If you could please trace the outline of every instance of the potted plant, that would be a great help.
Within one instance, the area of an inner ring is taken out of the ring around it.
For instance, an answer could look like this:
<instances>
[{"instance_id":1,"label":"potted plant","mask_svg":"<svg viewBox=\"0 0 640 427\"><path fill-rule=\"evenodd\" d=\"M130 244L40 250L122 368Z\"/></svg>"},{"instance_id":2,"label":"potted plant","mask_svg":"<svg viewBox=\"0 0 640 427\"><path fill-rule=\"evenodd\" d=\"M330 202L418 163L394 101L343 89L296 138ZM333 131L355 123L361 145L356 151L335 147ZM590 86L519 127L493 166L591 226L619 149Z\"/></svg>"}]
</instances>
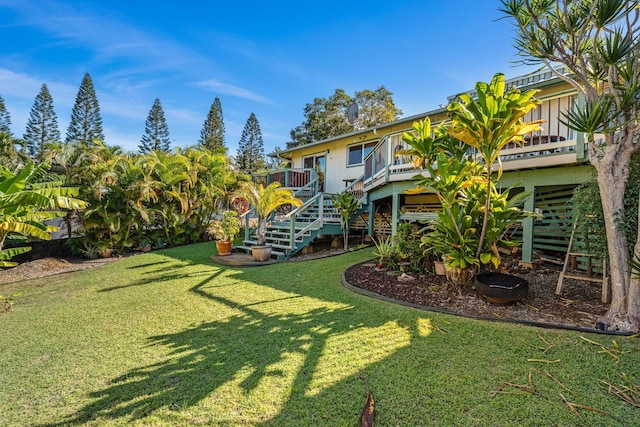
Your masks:
<instances>
[{"instance_id":1,"label":"potted plant","mask_svg":"<svg viewBox=\"0 0 640 427\"><path fill-rule=\"evenodd\" d=\"M148 252L152 249L151 245L151 241L148 237L143 237L139 239L137 250L144 253L144 252Z\"/></svg>"},{"instance_id":2,"label":"potted plant","mask_svg":"<svg viewBox=\"0 0 640 427\"><path fill-rule=\"evenodd\" d=\"M213 223L211 229L215 237L217 249L220 256L227 256L231 254L232 244L233 240L240 230L240 224L237 213L232 210L223 212L221 219Z\"/></svg>"},{"instance_id":3,"label":"potted plant","mask_svg":"<svg viewBox=\"0 0 640 427\"><path fill-rule=\"evenodd\" d=\"M96 245L97 250L101 258L107 258L111 257L112 253L112 246L110 241L106 240L100 240Z\"/></svg>"},{"instance_id":4,"label":"potted plant","mask_svg":"<svg viewBox=\"0 0 640 427\"><path fill-rule=\"evenodd\" d=\"M266 245L267 222L272 214L278 207L291 204L297 207L302 206L302 201L295 197L291 189L280 187L280 183L276 182L272 183L265 187L263 185L252 182L242 182L233 199L241 198L247 201L257 215L258 219L257 227L255 232L256 240L256 245L252 246L252 255L256 261L265 261L269 259L271 255L271 247Z\"/></svg>"}]
</instances>

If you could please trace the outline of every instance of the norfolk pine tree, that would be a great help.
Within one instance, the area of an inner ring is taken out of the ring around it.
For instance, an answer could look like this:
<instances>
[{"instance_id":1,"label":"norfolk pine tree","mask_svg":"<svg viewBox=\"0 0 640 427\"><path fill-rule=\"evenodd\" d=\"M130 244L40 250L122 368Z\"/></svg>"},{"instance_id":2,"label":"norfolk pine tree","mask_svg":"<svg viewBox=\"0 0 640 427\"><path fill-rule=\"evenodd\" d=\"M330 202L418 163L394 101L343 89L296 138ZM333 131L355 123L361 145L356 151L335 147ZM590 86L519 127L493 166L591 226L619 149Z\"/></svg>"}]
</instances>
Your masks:
<instances>
[{"instance_id":1,"label":"norfolk pine tree","mask_svg":"<svg viewBox=\"0 0 640 427\"><path fill-rule=\"evenodd\" d=\"M211 105L209 113L204 123L199 140L199 144L213 152L222 154L226 154L226 149L224 137L225 132L222 109L220 100L217 96Z\"/></svg>"},{"instance_id":2,"label":"norfolk pine tree","mask_svg":"<svg viewBox=\"0 0 640 427\"><path fill-rule=\"evenodd\" d=\"M104 136L102 126L102 122L98 100L96 96L95 90L89 73L85 73L80 86L71 115L71 119L66 136L66 142L78 142L84 146L92 146L95 139L104 142Z\"/></svg>"},{"instance_id":3,"label":"norfolk pine tree","mask_svg":"<svg viewBox=\"0 0 640 427\"><path fill-rule=\"evenodd\" d=\"M28 160L23 149L24 145L24 141L13 137L11 130L11 123L10 114L5 105L3 98L0 95L0 164L13 170L13 167L21 162L27 162ZM21 146L20 152L15 146Z\"/></svg>"},{"instance_id":4,"label":"norfolk pine tree","mask_svg":"<svg viewBox=\"0 0 640 427\"><path fill-rule=\"evenodd\" d=\"M516 28L515 46L524 63L542 65L575 88L583 100L563 118L571 128L587 135L589 163L596 169L605 222L609 259L612 299L609 310L598 322L598 327L613 331L638 332L640 328L640 272L633 272L631 260L640 258L640 230L627 238L618 218L625 213L624 200L626 186L639 184L628 182L632 157L640 148L640 126L638 114L640 110L640 6L637 1L613 0L502 0L502 12L514 21ZM570 72L566 74L557 72L556 65L564 65Z\"/></svg>"},{"instance_id":5,"label":"norfolk pine tree","mask_svg":"<svg viewBox=\"0 0 640 427\"><path fill-rule=\"evenodd\" d=\"M36 97L27 123L26 130L23 139L25 140L27 152L33 159L38 158L42 152L46 144L55 143L60 141L60 133L58 127L56 114L54 110L52 97L46 85L47 84L43 84L40 91Z\"/></svg>"},{"instance_id":6,"label":"norfolk pine tree","mask_svg":"<svg viewBox=\"0 0 640 427\"><path fill-rule=\"evenodd\" d=\"M240 171L250 174L263 170L266 166L263 142L260 126L258 120L253 112L252 112L245 125L238 145L236 162Z\"/></svg>"},{"instance_id":7,"label":"norfolk pine tree","mask_svg":"<svg viewBox=\"0 0 640 427\"><path fill-rule=\"evenodd\" d=\"M145 125L145 133L141 139L141 143L139 146L139 150L142 154L154 151L170 152L170 146L169 132L164 113L159 99L156 98L147 118Z\"/></svg>"},{"instance_id":8,"label":"norfolk pine tree","mask_svg":"<svg viewBox=\"0 0 640 427\"><path fill-rule=\"evenodd\" d=\"M7 134L12 135L11 128L10 129L11 123L10 114L6 108L5 103L2 97L0 95L0 131Z\"/></svg>"}]
</instances>

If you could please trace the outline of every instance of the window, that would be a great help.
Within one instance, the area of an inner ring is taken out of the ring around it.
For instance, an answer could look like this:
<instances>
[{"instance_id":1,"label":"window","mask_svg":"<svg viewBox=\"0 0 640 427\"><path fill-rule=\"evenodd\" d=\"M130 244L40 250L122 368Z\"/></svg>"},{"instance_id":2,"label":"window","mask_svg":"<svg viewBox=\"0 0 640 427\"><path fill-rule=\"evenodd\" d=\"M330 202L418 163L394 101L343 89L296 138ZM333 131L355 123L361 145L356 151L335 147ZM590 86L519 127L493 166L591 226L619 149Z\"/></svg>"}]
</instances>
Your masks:
<instances>
[{"instance_id":1,"label":"window","mask_svg":"<svg viewBox=\"0 0 640 427\"><path fill-rule=\"evenodd\" d=\"M353 166L362 164L367 155L372 152L378 142L370 142L368 143L360 144L356 144L348 146L347 161L347 166Z\"/></svg>"},{"instance_id":2,"label":"window","mask_svg":"<svg viewBox=\"0 0 640 427\"><path fill-rule=\"evenodd\" d=\"M326 159L324 154L317 154L310 156L303 158L303 167L307 169L316 169L318 176L319 191L324 191L324 177L326 170Z\"/></svg>"}]
</instances>

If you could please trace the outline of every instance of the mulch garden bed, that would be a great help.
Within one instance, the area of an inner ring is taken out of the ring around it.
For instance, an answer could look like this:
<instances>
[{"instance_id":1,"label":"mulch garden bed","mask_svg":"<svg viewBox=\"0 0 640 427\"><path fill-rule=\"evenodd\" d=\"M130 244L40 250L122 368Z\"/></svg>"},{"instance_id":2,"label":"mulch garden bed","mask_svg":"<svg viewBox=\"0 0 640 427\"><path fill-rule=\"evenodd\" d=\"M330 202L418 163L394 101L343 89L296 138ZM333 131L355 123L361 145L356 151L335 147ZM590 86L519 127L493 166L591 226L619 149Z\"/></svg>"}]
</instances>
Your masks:
<instances>
[{"instance_id":1,"label":"mulch garden bed","mask_svg":"<svg viewBox=\"0 0 640 427\"><path fill-rule=\"evenodd\" d=\"M398 272L378 271L373 262L360 264L350 267L344 274L345 280L351 285L396 300L463 315L499 319L503 319L594 330L597 319L607 311L609 305L601 303L601 285L580 280L566 280L562 295L556 295L555 291L561 267L552 264L540 263L530 269L520 266L517 258L504 261L503 266L507 272L526 279L529 283L528 296L521 301L507 305L498 305L490 303L474 289L473 285L466 285L454 290L444 277L428 273L408 273L415 280L409 281L400 281Z\"/></svg>"}]
</instances>

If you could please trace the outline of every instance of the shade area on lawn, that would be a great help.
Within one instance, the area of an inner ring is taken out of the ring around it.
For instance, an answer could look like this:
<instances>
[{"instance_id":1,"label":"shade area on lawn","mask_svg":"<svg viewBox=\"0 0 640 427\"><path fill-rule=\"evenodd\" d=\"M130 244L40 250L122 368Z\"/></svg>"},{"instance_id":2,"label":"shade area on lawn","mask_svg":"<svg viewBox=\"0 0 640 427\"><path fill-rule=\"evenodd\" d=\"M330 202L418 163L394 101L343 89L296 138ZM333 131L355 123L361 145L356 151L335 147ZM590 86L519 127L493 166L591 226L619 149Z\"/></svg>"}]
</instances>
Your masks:
<instances>
[{"instance_id":1,"label":"shade area on lawn","mask_svg":"<svg viewBox=\"0 0 640 427\"><path fill-rule=\"evenodd\" d=\"M608 384L631 387L628 395L640 396L640 343L637 337L611 337L473 320L407 308L355 294L341 286L341 274L349 266L373 256L367 249L331 258L242 269L211 264L209 258L215 250L214 243L203 243L139 255L93 269L0 286L0 295L24 292L16 298L14 311L0 315L0 425L153 425L356 426L369 387L375 399L375 425L564 426L587 425L633 425L640 415L640 410L610 392Z\"/></svg>"}]
</instances>

